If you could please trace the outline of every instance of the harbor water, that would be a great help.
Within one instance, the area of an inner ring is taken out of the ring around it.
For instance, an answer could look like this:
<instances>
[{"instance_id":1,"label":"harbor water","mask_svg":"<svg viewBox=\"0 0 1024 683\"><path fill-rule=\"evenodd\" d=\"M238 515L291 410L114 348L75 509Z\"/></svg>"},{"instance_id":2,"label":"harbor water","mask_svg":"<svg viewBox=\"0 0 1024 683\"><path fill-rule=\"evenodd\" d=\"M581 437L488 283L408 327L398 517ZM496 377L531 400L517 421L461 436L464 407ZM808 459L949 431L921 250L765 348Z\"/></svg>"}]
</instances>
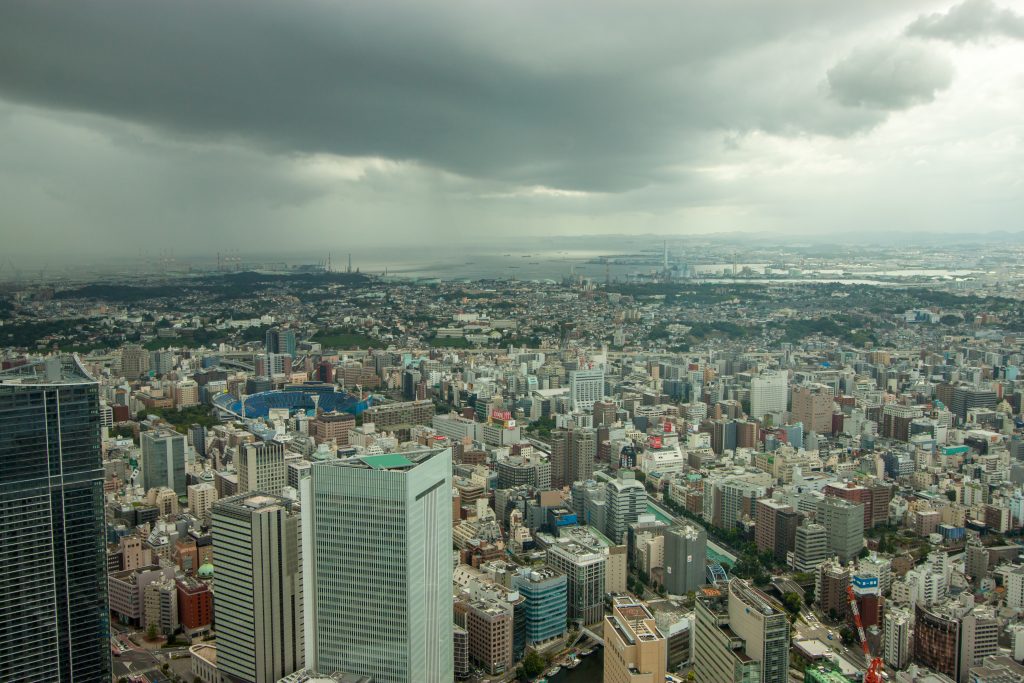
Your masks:
<instances>
[{"instance_id":1,"label":"harbor water","mask_svg":"<svg viewBox=\"0 0 1024 683\"><path fill-rule=\"evenodd\" d=\"M603 680L603 648L599 648L592 654L581 659L581 663L576 667L571 669L563 667L558 673L548 679L549 683L593 683Z\"/></svg>"}]
</instances>

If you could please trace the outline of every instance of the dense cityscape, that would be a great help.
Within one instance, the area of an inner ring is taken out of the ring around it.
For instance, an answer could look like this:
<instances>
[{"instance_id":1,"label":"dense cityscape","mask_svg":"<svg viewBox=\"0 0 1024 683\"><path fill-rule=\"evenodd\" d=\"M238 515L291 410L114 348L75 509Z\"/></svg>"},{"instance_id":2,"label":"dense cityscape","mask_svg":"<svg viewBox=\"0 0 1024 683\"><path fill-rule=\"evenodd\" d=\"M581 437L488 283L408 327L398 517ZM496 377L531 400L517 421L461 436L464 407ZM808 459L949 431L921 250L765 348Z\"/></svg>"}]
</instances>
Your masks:
<instances>
[{"instance_id":1,"label":"dense cityscape","mask_svg":"<svg viewBox=\"0 0 1024 683\"><path fill-rule=\"evenodd\" d=\"M11 279L3 286L0 391L5 478L5 576L33 576L7 589L8 630L0 670L2 680L78 680L301 683L308 681L695 681L968 683L1022 680L1024 652L1024 529L1023 302L1017 259L995 250L952 276L943 268L954 256L935 249L895 260L888 281L866 284L821 275L848 270L847 256L819 257L778 281L702 252L654 242L613 278L608 255L595 259L606 277L584 277L575 263L557 280L399 278L317 263L251 271L244 263L94 280Z\"/></svg>"},{"instance_id":2,"label":"dense cityscape","mask_svg":"<svg viewBox=\"0 0 1024 683\"><path fill-rule=\"evenodd\" d=\"M1007 0L644 0L382 0L0 0L0 683L1024 683L1024 4Z\"/></svg>"}]
</instances>

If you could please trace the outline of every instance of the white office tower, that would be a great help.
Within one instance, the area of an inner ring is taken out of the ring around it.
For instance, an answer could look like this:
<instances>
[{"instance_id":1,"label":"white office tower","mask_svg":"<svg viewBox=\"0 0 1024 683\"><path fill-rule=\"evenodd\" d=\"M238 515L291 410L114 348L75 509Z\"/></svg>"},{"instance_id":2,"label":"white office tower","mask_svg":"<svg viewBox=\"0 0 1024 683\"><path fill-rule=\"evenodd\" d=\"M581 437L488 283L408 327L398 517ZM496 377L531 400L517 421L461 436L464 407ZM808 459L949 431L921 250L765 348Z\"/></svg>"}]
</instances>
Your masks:
<instances>
[{"instance_id":1,"label":"white office tower","mask_svg":"<svg viewBox=\"0 0 1024 683\"><path fill-rule=\"evenodd\" d=\"M1019 611L1024 609L1024 566L1017 566L1004 573L1005 601L1008 608Z\"/></svg>"},{"instance_id":2,"label":"white office tower","mask_svg":"<svg viewBox=\"0 0 1024 683\"><path fill-rule=\"evenodd\" d=\"M575 412L592 413L594 403L602 399L604 395L604 369L586 369L586 370L569 371L570 397L570 411Z\"/></svg>"},{"instance_id":3,"label":"white office tower","mask_svg":"<svg viewBox=\"0 0 1024 683\"><path fill-rule=\"evenodd\" d=\"M647 493L643 484L635 478L635 473L625 469L620 469L617 474L617 478L607 482L605 497L605 533L614 543L621 544L626 543L626 534L629 525L637 521L639 515L645 513L647 508Z\"/></svg>"},{"instance_id":4,"label":"white office tower","mask_svg":"<svg viewBox=\"0 0 1024 683\"><path fill-rule=\"evenodd\" d=\"M230 682L273 683L304 666L304 625L301 527L299 515L291 500L261 493L245 493L218 501L213 507L213 537L217 552L217 572L214 602L217 624L217 668Z\"/></svg>"},{"instance_id":5,"label":"white office tower","mask_svg":"<svg viewBox=\"0 0 1024 683\"><path fill-rule=\"evenodd\" d=\"M314 463L310 478L302 481L303 516L311 558L306 576L314 593L306 627L312 641L309 653L315 670L370 676L377 683L446 682L454 680L452 625L452 463L451 448L394 454L372 455Z\"/></svg>"},{"instance_id":6,"label":"white office tower","mask_svg":"<svg viewBox=\"0 0 1024 683\"><path fill-rule=\"evenodd\" d=\"M912 621L912 616L907 610L896 607L887 607L883 620L883 658L886 664L893 669L898 670L904 669L909 661L910 651L910 628Z\"/></svg>"},{"instance_id":7,"label":"white office tower","mask_svg":"<svg viewBox=\"0 0 1024 683\"><path fill-rule=\"evenodd\" d=\"M783 413L787 409L788 393L788 374L783 370L770 373L764 373L751 379L750 394L750 412L752 418L760 420L767 414Z\"/></svg>"},{"instance_id":8,"label":"white office tower","mask_svg":"<svg viewBox=\"0 0 1024 683\"><path fill-rule=\"evenodd\" d=\"M283 444L276 441L245 443L240 449L237 466L238 476L238 493L256 491L279 495L287 484L287 472Z\"/></svg>"}]
</instances>

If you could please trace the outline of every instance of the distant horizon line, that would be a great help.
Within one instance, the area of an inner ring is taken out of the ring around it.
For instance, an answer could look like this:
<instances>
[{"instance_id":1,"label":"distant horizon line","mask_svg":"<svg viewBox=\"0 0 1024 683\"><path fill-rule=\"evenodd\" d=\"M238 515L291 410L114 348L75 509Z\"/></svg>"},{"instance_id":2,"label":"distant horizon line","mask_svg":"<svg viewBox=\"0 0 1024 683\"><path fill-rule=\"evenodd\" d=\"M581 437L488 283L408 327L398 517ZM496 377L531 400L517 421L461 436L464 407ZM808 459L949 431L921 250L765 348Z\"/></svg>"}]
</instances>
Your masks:
<instances>
[{"instance_id":1,"label":"distant horizon line","mask_svg":"<svg viewBox=\"0 0 1024 683\"><path fill-rule=\"evenodd\" d=\"M839 247L883 247L895 245L934 246L937 238L956 242L991 242L997 240L1024 241L1024 229L1015 230L997 229L984 232L894 232L881 229L839 234L817 233L781 233L768 230L734 230L722 232L681 233L584 233L568 235L546 235L525 237L538 243L532 248L526 247L522 239L511 242L441 238L420 242L402 241L402 247L414 247L421 253L449 253L453 242L478 254L503 251L519 254L545 250L545 245L573 246L567 253L605 251L612 255L622 252L625 240L638 241L666 242L672 247L693 239L705 240L712 243L726 242L732 238L754 239L760 242L780 242L779 246L793 247L829 244ZM0 279L20 266L15 260L27 258L39 264L48 263L74 261L87 268L89 264L108 264L117 260L140 258L151 260L167 259L215 263L220 258L242 258L269 261L284 259L290 261L332 257L332 271L345 271L348 255L380 254L386 252L402 253L400 247L375 245L346 246L340 243L337 249L321 244L318 249L289 249L270 252L248 251L227 247L198 252L181 252L173 246L159 246L147 249L102 254L80 253L71 258L45 251L8 251L6 259L0 259ZM590 240L591 244L579 244L580 240ZM359 265L353 260L353 270Z\"/></svg>"}]
</instances>

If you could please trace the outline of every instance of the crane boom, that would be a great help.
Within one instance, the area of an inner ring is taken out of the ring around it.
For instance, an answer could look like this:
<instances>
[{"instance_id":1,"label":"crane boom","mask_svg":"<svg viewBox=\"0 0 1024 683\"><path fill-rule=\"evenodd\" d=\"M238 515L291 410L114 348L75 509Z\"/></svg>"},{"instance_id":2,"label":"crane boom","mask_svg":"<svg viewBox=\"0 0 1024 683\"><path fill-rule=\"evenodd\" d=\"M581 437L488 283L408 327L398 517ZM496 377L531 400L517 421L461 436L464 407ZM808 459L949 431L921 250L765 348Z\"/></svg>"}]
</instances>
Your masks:
<instances>
[{"instance_id":1,"label":"crane boom","mask_svg":"<svg viewBox=\"0 0 1024 683\"><path fill-rule=\"evenodd\" d=\"M867 666L867 670L863 679L864 683L882 683L881 673L883 664L882 659L878 657L872 657L867 640L855 594L851 586L847 585L846 589L851 611L857 631L861 646L864 653Z\"/></svg>"}]
</instances>

